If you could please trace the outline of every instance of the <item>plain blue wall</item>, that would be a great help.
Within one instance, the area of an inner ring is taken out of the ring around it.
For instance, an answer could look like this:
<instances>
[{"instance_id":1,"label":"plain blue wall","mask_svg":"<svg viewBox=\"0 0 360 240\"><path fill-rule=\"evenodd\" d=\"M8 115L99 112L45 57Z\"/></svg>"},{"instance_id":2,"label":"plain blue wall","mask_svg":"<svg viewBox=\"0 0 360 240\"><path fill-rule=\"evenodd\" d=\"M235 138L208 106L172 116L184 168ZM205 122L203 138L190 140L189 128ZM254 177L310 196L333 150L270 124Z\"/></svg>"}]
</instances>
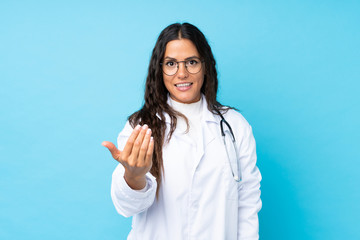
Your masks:
<instances>
[{"instance_id":1,"label":"plain blue wall","mask_svg":"<svg viewBox=\"0 0 360 240\"><path fill-rule=\"evenodd\" d=\"M167 25L177 21L188 21L198 26L208 38L218 63L220 84L219 98L222 103L237 107L252 125L257 142L259 167L263 175L262 188L263 209L260 213L260 239L360 239L360 193L359 189L360 103L360 5L359 1L229 1L220 4L216 1L4 1L0 1L0 100L1 104L0 127L0 239L125 239L132 221L117 215L110 198L111 174L116 165L105 148L100 145L103 140L115 141L128 116L141 106L147 65L158 34Z\"/></svg>"}]
</instances>

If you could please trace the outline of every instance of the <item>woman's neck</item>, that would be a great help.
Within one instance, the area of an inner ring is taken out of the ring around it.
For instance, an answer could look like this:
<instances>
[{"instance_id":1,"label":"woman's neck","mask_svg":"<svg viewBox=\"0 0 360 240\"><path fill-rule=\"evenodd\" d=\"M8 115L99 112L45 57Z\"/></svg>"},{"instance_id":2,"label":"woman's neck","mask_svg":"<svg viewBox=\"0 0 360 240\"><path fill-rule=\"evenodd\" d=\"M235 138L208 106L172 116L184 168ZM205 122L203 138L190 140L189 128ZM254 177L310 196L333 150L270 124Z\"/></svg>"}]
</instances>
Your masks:
<instances>
[{"instance_id":1,"label":"woman's neck","mask_svg":"<svg viewBox=\"0 0 360 240\"><path fill-rule=\"evenodd\" d=\"M173 109L183 114L188 118L191 118L200 115L202 107L202 98L200 98L200 100L196 102L187 104L178 102L170 98L170 104Z\"/></svg>"}]
</instances>

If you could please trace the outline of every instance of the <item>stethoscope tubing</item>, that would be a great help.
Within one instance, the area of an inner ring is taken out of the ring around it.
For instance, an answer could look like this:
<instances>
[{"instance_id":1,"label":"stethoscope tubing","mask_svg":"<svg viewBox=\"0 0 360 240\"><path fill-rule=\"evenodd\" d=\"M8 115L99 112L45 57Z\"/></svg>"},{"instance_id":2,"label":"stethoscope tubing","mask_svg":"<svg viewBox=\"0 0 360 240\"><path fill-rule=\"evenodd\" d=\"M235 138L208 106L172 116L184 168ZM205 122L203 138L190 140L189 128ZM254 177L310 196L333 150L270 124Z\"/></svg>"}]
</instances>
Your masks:
<instances>
[{"instance_id":1,"label":"stethoscope tubing","mask_svg":"<svg viewBox=\"0 0 360 240\"><path fill-rule=\"evenodd\" d=\"M238 151L236 147L236 141L235 136L230 125L225 119L222 114L218 111L217 111L219 115L221 118L220 124L222 139L223 137L223 142L225 147L228 160L232 173L233 177L236 182L240 182L242 178L242 177L239 160L238 157ZM234 172L233 166L231 162L230 156L228 150L225 138L225 133L223 124L225 124L228 128L230 132L231 136L232 143L234 147L236 158L235 160L237 169Z\"/></svg>"}]
</instances>

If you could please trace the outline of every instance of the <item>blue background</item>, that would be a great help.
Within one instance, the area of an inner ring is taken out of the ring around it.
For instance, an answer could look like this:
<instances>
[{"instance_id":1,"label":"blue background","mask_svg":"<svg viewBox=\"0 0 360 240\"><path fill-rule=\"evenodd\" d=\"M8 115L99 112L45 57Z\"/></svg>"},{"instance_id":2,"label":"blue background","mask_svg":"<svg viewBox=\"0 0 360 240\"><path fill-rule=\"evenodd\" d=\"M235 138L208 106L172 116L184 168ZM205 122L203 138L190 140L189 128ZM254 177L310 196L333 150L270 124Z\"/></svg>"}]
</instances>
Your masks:
<instances>
[{"instance_id":1,"label":"blue background","mask_svg":"<svg viewBox=\"0 0 360 240\"><path fill-rule=\"evenodd\" d=\"M102 140L115 141L128 116L141 106L147 67L152 49L161 30L172 22L187 21L199 27L208 38L218 63L220 85L219 99L222 103L239 108L253 127L258 149L258 165L263 175L262 188L263 208L260 213L260 239L360 239L360 193L359 189L360 105L360 5L359 1L304 1L299 0L245 1L139 1L4 1L0 3L0 131L0 239L125 239L131 227L131 220L117 214L110 199L111 175L116 163L101 145Z\"/></svg>"}]
</instances>

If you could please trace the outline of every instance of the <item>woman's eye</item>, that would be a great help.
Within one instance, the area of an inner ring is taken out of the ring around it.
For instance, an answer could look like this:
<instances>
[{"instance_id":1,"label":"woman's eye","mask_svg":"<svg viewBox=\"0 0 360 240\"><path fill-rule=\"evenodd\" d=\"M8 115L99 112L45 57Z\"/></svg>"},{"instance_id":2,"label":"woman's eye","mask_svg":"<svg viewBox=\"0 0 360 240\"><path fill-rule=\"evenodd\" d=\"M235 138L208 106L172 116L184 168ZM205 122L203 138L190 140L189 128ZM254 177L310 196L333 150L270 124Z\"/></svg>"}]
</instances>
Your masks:
<instances>
[{"instance_id":1,"label":"woman's eye","mask_svg":"<svg viewBox=\"0 0 360 240\"><path fill-rule=\"evenodd\" d=\"M188 63L188 65L196 65L198 62L199 61L193 60L189 60Z\"/></svg>"},{"instance_id":2,"label":"woman's eye","mask_svg":"<svg viewBox=\"0 0 360 240\"><path fill-rule=\"evenodd\" d=\"M169 67L171 67L175 66L175 62L171 61L167 62L164 64Z\"/></svg>"}]
</instances>

